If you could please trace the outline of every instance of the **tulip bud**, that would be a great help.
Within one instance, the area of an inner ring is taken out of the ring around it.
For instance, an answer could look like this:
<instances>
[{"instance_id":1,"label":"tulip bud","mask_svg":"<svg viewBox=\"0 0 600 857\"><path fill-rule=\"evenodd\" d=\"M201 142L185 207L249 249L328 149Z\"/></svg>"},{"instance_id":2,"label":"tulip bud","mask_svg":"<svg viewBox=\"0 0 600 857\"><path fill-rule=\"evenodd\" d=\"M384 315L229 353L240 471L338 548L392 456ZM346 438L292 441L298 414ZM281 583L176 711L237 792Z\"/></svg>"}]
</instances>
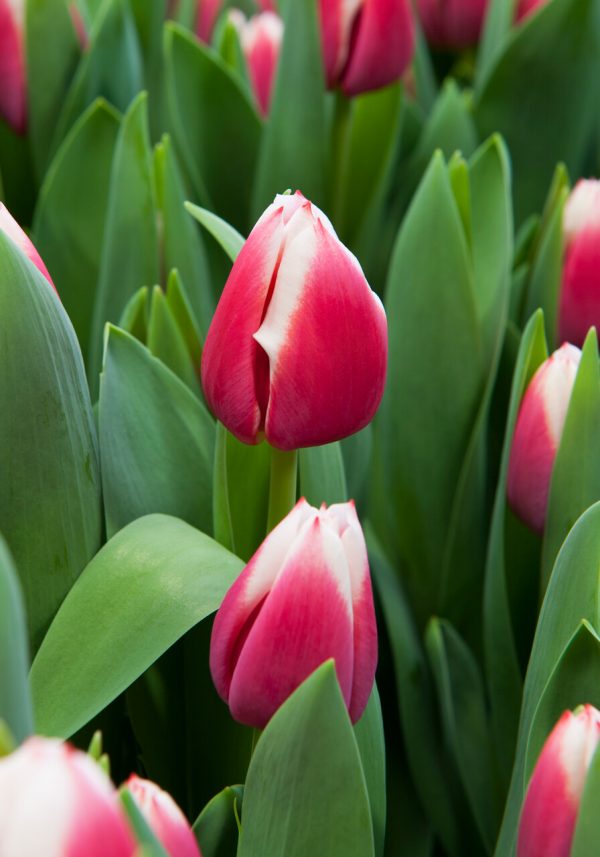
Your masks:
<instances>
[{"instance_id":1,"label":"tulip bud","mask_svg":"<svg viewBox=\"0 0 600 857\"><path fill-rule=\"evenodd\" d=\"M170 857L202 857L194 835L184 815L171 796L154 783L132 774L125 784L126 789L130 792L147 823Z\"/></svg>"},{"instance_id":2,"label":"tulip bud","mask_svg":"<svg viewBox=\"0 0 600 857\"><path fill-rule=\"evenodd\" d=\"M417 0L418 15L428 42L434 47L449 50L458 50L477 43L479 39L488 5L488 0L446 0L442 2L435 0Z\"/></svg>"},{"instance_id":3,"label":"tulip bud","mask_svg":"<svg viewBox=\"0 0 600 857\"><path fill-rule=\"evenodd\" d=\"M559 306L558 327L559 337L581 347L591 325L600 329L600 180L580 180L571 193L565 206L563 220L564 258Z\"/></svg>"},{"instance_id":4,"label":"tulip bud","mask_svg":"<svg viewBox=\"0 0 600 857\"><path fill-rule=\"evenodd\" d=\"M239 10L232 10L230 18L239 32L241 46L246 60L253 89L261 114L265 117L269 111L272 91L283 35L283 23L280 17L272 12L264 12L247 20Z\"/></svg>"},{"instance_id":5,"label":"tulip bud","mask_svg":"<svg viewBox=\"0 0 600 857\"><path fill-rule=\"evenodd\" d=\"M227 593L214 622L210 651L210 669L218 693L228 704L234 719L261 729L291 693L322 663L333 658L342 693L353 723L362 715L373 686L377 659L377 634L367 553L362 531L353 502L314 509L302 498L283 521L274 528Z\"/></svg>"},{"instance_id":6,"label":"tulip bud","mask_svg":"<svg viewBox=\"0 0 600 857\"><path fill-rule=\"evenodd\" d=\"M19 134L25 133L27 121L27 103L24 46L24 14L25 0L0 0L0 116Z\"/></svg>"},{"instance_id":7,"label":"tulip bud","mask_svg":"<svg viewBox=\"0 0 600 857\"><path fill-rule=\"evenodd\" d=\"M240 440L254 445L265 437L274 446L284 450L328 443L358 431L372 419L383 394L387 360L387 322L381 301L370 288L355 257L340 242L326 216L297 192L294 196L279 196L258 221L234 264L207 335L202 358L202 382L208 404L216 416Z\"/></svg>"},{"instance_id":8,"label":"tulip bud","mask_svg":"<svg viewBox=\"0 0 600 857\"><path fill-rule=\"evenodd\" d=\"M4 857L80 857L130 857L136 852L136 845L119 802L118 794L98 764L85 754L55 739L30 738L15 752L0 760L0 854Z\"/></svg>"},{"instance_id":9,"label":"tulip bud","mask_svg":"<svg viewBox=\"0 0 600 857\"><path fill-rule=\"evenodd\" d=\"M200 40L208 44L211 41L213 30L221 8L223 4L223 0L198 0L196 26L196 32Z\"/></svg>"},{"instance_id":10,"label":"tulip bud","mask_svg":"<svg viewBox=\"0 0 600 857\"><path fill-rule=\"evenodd\" d=\"M26 234L9 212L4 204L0 202L0 230L6 234L40 271L48 281L54 290L56 290L50 275L44 263L33 244Z\"/></svg>"},{"instance_id":11,"label":"tulip bud","mask_svg":"<svg viewBox=\"0 0 600 857\"><path fill-rule=\"evenodd\" d=\"M590 705L585 705L574 712L566 711L556 725L545 743L530 780L521 815L518 838L517 857L569 857L580 803L588 770L600 738L600 712Z\"/></svg>"},{"instance_id":12,"label":"tulip bud","mask_svg":"<svg viewBox=\"0 0 600 857\"><path fill-rule=\"evenodd\" d=\"M560 442L571 395L582 351L566 342L540 366L533 377L522 400L513 437L508 471L507 488L508 501L516 515L534 531L541 534L544 528L553 465Z\"/></svg>"}]
</instances>

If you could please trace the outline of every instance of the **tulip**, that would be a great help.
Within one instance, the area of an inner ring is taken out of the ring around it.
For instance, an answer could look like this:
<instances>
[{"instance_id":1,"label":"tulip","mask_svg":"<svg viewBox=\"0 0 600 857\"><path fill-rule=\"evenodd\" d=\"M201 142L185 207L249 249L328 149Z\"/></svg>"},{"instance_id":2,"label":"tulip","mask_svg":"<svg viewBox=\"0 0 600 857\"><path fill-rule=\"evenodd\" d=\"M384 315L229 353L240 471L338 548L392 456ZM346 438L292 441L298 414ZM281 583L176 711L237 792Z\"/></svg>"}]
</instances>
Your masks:
<instances>
[{"instance_id":1,"label":"tulip","mask_svg":"<svg viewBox=\"0 0 600 857\"><path fill-rule=\"evenodd\" d=\"M33 244L14 218L13 218L4 204L0 202L0 230L5 233L38 269L48 281L54 290L56 290L50 275L44 263Z\"/></svg>"},{"instance_id":2,"label":"tulip","mask_svg":"<svg viewBox=\"0 0 600 857\"><path fill-rule=\"evenodd\" d=\"M25 0L0 0L0 116L19 134L25 133L27 121L27 103L24 46L24 22Z\"/></svg>"},{"instance_id":3,"label":"tulip","mask_svg":"<svg viewBox=\"0 0 600 857\"><path fill-rule=\"evenodd\" d=\"M540 366L533 377L522 400L513 437L508 471L507 490L509 504L520 519L540 535L544 528L553 465L560 442L571 395L582 352L576 347L566 343Z\"/></svg>"},{"instance_id":4,"label":"tulip","mask_svg":"<svg viewBox=\"0 0 600 857\"><path fill-rule=\"evenodd\" d=\"M580 180L571 193L565 206L563 220L564 258L558 320L558 330L560 338L581 346L591 325L600 329L600 180Z\"/></svg>"},{"instance_id":5,"label":"tulip","mask_svg":"<svg viewBox=\"0 0 600 857\"><path fill-rule=\"evenodd\" d=\"M105 857L130 857L136 852L136 845L115 790L105 773L88 755L54 739L30 738L15 752L0 760L0 803L2 819L0 826L0 854L4 857Z\"/></svg>"},{"instance_id":6,"label":"tulip","mask_svg":"<svg viewBox=\"0 0 600 857\"><path fill-rule=\"evenodd\" d=\"M198 0L196 27L196 32L201 41L206 43L210 43L212 36L213 30L221 8L223 4L223 0Z\"/></svg>"},{"instance_id":7,"label":"tulip","mask_svg":"<svg viewBox=\"0 0 600 857\"><path fill-rule=\"evenodd\" d=\"M565 711L546 741L537 762L526 793L519 826L517 857L569 857L580 803L588 770L600 738L600 712L590 705L586 705L573 712Z\"/></svg>"},{"instance_id":8,"label":"tulip","mask_svg":"<svg viewBox=\"0 0 600 857\"><path fill-rule=\"evenodd\" d=\"M264 12L247 20L239 10L232 10L230 17L239 32L241 46L247 63L251 82L260 111L264 117L268 114L270 105L272 91L283 35L283 23L280 17L272 12Z\"/></svg>"},{"instance_id":9,"label":"tulip","mask_svg":"<svg viewBox=\"0 0 600 857\"><path fill-rule=\"evenodd\" d=\"M488 4L488 0L435 0L417 0L417 7L418 15L428 42L435 47L450 50L461 49L477 43L480 36Z\"/></svg>"},{"instance_id":10,"label":"tulip","mask_svg":"<svg viewBox=\"0 0 600 857\"><path fill-rule=\"evenodd\" d=\"M149 826L170 857L202 857L194 835L183 813L170 795L153 782L132 774L125 784Z\"/></svg>"},{"instance_id":11,"label":"tulip","mask_svg":"<svg viewBox=\"0 0 600 857\"><path fill-rule=\"evenodd\" d=\"M234 719L257 728L263 728L282 703L322 663L333 657L341 690L353 723L360 719L373 687L377 658L377 634L367 554L362 531L353 502L315 509L302 498L282 522L274 528L229 590L215 619L210 646L210 669L218 693L228 705Z\"/></svg>"},{"instance_id":12,"label":"tulip","mask_svg":"<svg viewBox=\"0 0 600 857\"><path fill-rule=\"evenodd\" d=\"M387 323L382 303L370 288L355 257L340 242L326 216L300 194L278 196L257 223L234 264L207 335L202 358L201 375L206 398L214 414L239 440L253 445L264 438L282 451L328 443L358 431L372 419L383 394L387 359Z\"/></svg>"}]
</instances>

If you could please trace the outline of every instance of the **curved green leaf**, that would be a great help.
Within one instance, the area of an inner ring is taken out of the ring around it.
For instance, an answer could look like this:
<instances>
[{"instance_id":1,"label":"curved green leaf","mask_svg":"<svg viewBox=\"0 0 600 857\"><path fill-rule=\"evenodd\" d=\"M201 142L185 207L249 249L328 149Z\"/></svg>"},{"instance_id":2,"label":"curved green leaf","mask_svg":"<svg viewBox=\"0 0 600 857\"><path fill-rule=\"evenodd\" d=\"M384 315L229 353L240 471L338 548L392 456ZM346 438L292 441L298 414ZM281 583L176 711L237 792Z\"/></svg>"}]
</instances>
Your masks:
<instances>
[{"instance_id":1,"label":"curved green leaf","mask_svg":"<svg viewBox=\"0 0 600 857\"><path fill-rule=\"evenodd\" d=\"M189 202L185 202L185 207L190 214L200 223L204 226L207 230L220 245L231 261L234 262L242 248L245 241L242 235L227 222L213 213Z\"/></svg>"}]
</instances>

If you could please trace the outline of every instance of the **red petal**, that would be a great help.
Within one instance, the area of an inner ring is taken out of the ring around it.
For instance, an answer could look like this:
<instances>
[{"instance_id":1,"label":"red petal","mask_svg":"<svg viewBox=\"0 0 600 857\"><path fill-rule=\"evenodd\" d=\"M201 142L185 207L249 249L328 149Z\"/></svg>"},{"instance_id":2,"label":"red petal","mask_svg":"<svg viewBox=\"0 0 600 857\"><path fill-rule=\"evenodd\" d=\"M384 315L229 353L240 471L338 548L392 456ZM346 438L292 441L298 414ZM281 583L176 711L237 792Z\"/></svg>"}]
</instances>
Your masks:
<instances>
[{"instance_id":1,"label":"red petal","mask_svg":"<svg viewBox=\"0 0 600 857\"><path fill-rule=\"evenodd\" d=\"M19 135L25 133L27 118L27 107L26 78L24 52L24 21L18 19L14 4L7 0L0 0L0 114ZM24 6L24 2L19 5Z\"/></svg>"}]
</instances>

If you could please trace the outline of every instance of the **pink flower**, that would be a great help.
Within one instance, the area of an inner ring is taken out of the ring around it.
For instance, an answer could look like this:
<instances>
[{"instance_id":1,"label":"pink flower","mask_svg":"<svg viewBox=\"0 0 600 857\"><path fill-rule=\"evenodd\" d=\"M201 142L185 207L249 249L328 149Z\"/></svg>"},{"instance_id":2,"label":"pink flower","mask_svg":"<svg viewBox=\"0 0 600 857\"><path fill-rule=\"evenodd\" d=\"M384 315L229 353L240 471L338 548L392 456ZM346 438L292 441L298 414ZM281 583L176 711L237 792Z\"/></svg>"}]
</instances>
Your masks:
<instances>
[{"instance_id":1,"label":"pink flower","mask_svg":"<svg viewBox=\"0 0 600 857\"><path fill-rule=\"evenodd\" d=\"M208 405L221 422L243 442L255 444L265 437L273 446L286 450L328 443L358 431L372 419L383 394L387 360L387 322L381 301L371 290L355 257L341 244L326 216L300 194L278 196L255 226L232 268L206 339L202 360L202 381Z\"/></svg>"},{"instance_id":2,"label":"pink flower","mask_svg":"<svg viewBox=\"0 0 600 857\"><path fill-rule=\"evenodd\" d=\"M272 12L264 12L247 20L239 10L232 10L230 16L237 28L240 36L240 42L248 67L251 82L260 111L264 117L268 114L270 105L271 97L283 36L283 23L280 17Z\"/></svg>"},{"instance_id":3,"label":"pink flower","mask_svg":"<svg viewBox=\"0 0 600 857\"><path fill-rule=\"evenodd\" d=\"M520 519L536 532L543 533L553 465L560 442L571 395L581 355L577 347L565 343L540 366L530 382L521 403L513 438L508 471L507 490L509 504Z\"/></svg>"},{"instance_id":4,"label":"pink flower","mask_svg":"<svg viewBox=\"0 0 600 857\"><path fill-rule=\"evenodd\" d=\"M571 193L565 206L563 222L564 250L564 259L559 307L558 330L560 338L581 346L591 325L600 330L600 180L580 180Z\"/></svg>"},{"instance_id":5,"label":"pink flower","mask_svg":"<svg viewBox=\"0 0 600 857\"><path fill-rule=\"evenodd\" d=\"M424 32L429 43L438 48L453 49L459 49L475 44L479 39L489 0L417 0L417 10Z\"/></svg>"},{"instance_id":6,"label":"pink flower","mask_svg":"<svg viewBox=\"0 0 600 857\"><path fill-rule=\"evenodd\" d=\"M201 41L206 43L210 43L214 27L220 11L223 4L223 0L197 0L197 9L196 32Z\"/></svg>"},{"instance_id":7,"label":"pink flower","mask_svg":"<svg viewBox=\"0 0 600 857\"><path fill-rule=\"evenodd\" d=\"M600 738L600 712L590 705L585 705L574 713L565 711L548 738L539 757L529 784L522 811L519 829L517 853L518 857L569 857L580 803L588 769Z\"/></svg>"},{"instance_id":8,"label":"pink flower","mask_svg":"<svg viewBox=\"0 0 600 857\"><path fill-rule=\"evenodd\" d=\"M184 815L171 796L154 783L132 774L124 785L131 794L149 826L170 857L202 857L194 835Z\"/></svg>"},{"instance_id":9,"label":"pink flower","mask_svg":"<svg viewBox=\"0 0 600 857\"><path fill-rule=\"evenodd\" d=\"M27 122L27 88L24 49L24 14L25 0L0 0L0 116L19 134L25 134Z\"/></svg>"},{"instance_id":10,"label":"pink flower","mask_svg":"<svg viewBox=\"0 0 600 857\"><path fill-rule=\"evenodd\" d=\"M0 854L4 857L94 857L130 857L136 852L136 845L119 802L118 795L107 776L89 756L55 739L31 738L12 754L0 760L0 805L2 809L2 822L0 826Z\"/></svg>"},{"instance_id":11,"label":"pink flower","mask_svg":"<svg viewBox=\"0 0 600 857\"><path fill-rule=\"evenodd\" d=\"M44 263L33 244L26 234L9 212L4 204L0 202L0 230L11 239L16 246L21 250L46 278L56 292L56 289L49 273Z\"/></svg>"},{"instance_id":12,"label":"pink flower","mask_svg":"<svg viewBox=\"0 0 600 857\"><path fill-rule=\"evenodd\" d=\"M217 691L228 704L234 718L248 725L262 729L282 703L323 662L333 657L342 693L353 723L360 718L372 690L377 660L377 634L367 554L363 534L353 503L339 504L317 510L301 499L290 513L268 536L228 592L215 619L210 647L210 668Z\"/></svg>"}]
</instances>

